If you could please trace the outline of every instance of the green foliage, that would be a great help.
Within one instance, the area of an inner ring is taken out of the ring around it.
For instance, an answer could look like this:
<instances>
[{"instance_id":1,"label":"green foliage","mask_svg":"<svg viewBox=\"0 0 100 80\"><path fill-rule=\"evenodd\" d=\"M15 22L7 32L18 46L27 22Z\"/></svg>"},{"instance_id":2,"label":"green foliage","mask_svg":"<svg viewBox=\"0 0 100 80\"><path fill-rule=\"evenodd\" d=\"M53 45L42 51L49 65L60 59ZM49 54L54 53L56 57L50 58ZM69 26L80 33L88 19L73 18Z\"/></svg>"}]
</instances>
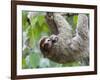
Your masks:
<instances>
[{"instance_id":1,"label":"green foliage","mask_svg":"<svg viewBox=\"0 0 100 80\"><path fill-rule=\"evenodd\" d=\"M22 11L22 29L25 31L28 25L27 18L27 12Z\"/></svg>"},{"instance_id":2,"label":"green foliage","mask_svg":"<svg viewBox=\"0 0 100 80\"><path fill-rule=\"evenodd\" d=\"M71 67L76 66L80 66L79 62L71 62L61 65L64 67L68 66Z\"/></svg>"},{"instance_id":3,"label":"green foliage","mask_svg":"<svg viewBox=\"0 0 100 80\"><path fill-rule=\"evenodd\" d=\"M75 30L77 25L78 15L71 15L73 16L69 16L68 15L67 20L72 27L74 32Z\"/></svg>"},{"instance_id":4,"label":"green foliage","mask_svg":"<svg viewBox=\"0 0 100 80\"><path fill-rule=\"evenodd\" d=\"M40 57L38 53L31 53L29 57L31 68L35 68L38 67L40 59Z\"/></svg>"},{"instance_id":5,"label":"green foliage","mask_svg":"<svg viewBox=\"0 0 100 80\"><path fill-rule=\"evenodd\" d=\"M38 12L36 13L40 13L35 16L31 16L30 20L30 24L29 24L27 16L28 16L28 12L26 11L22 11L22 22L23 38L23 44L22 48L23 46L22 63L22 69L38 68L42 68L53 67L59 67L74 66L78 66L79 64L74 62L74 63L61 64L57 63L54 62L48 59L43 58L43 56L40 50L39 49L39 41L42 36L48 36L50 35L50 31L47 24L45 20L45 16L40 14L44 13L42 12ZM68 21L72 26L74 30L76 28L77 20L77 16L71 16L69 18L68 16Z\"/></svg>"},{"instance_id":6,"label":"green foliage","mask_svg":"<svg viewBox=\"0 0 100 80\"><path fill-rule=\"evenodd\" d=\"M24 69L28 67L28 64L27 66L25 58L22 58L22 68Z\"/></svg>"},{"instance_id":7,"label":"green foliage","mask_svg":"<svg viewBox=\"0 0 100 80\"><path fill-rule=\"evenodd\" d=\"M73 30L75 30L77 25L78 16L76 14L73 18Z\"/></svg>"}]
</instances>

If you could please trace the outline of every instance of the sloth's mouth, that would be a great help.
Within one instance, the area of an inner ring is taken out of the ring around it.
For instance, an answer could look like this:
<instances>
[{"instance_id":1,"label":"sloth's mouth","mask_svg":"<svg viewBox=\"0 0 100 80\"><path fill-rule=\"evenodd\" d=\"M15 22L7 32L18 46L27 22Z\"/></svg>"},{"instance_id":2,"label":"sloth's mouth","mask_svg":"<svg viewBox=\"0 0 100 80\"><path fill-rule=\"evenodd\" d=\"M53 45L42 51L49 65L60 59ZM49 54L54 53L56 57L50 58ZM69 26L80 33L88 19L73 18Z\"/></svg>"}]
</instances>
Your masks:
<instances>
[{"instance_id":1,"label":"sloth's mouth","mask_svg":"<svg viewBox=\"0 0 100 80\"><path fill-rule=\"evenodd\" d=\"M47 52L51 47L51 44L50 46L47 42L44 46L44 48Z\"/></svg>"},{"instance_id":2,"label":"sloth's mouth","mask_svg":"<svg viewBox=\"0 0 100 80\"><path fill-rule=\"evenodd\" d=\"M48 48L49 46L49 44L47 42L44 46L44 48Z\"/></svg>"}]
</instances>

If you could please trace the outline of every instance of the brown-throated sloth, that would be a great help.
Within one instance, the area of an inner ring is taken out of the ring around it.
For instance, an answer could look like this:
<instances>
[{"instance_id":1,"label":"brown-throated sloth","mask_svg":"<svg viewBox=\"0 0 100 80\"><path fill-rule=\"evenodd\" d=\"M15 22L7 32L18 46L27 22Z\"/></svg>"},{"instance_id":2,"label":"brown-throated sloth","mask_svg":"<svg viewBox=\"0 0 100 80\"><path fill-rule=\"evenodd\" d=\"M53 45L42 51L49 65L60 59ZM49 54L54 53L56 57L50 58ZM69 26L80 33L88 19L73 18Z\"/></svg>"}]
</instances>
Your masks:
<instances>
[{"instance_id":1,"label":"brown-throated sloth","mask_svg":"<svg viewBox=\"0 0 100 80\"><path fill-rule=\"evenodd\" d=\"M87 15L83 14L79 14L78 17L78 22L75 35L73 38L72 29L72 28L64 17L59 13L52 13L52 14L48 16L49 21L48 25L50 26L50 19L52 23L53 22L54 25L53 26L51 25L53 27L57 27L59 33L58 34L54 34L49 37L43 37L40 41L40 49L44 56L45 57L49 58L49 59L58 63L64 63L62 64L69 62L75 61L79 61L81 64L82 65L88 65L89 63L89 37L88 33L89 35L88 23L88 19Z\"/></svg>"}]
</instances>

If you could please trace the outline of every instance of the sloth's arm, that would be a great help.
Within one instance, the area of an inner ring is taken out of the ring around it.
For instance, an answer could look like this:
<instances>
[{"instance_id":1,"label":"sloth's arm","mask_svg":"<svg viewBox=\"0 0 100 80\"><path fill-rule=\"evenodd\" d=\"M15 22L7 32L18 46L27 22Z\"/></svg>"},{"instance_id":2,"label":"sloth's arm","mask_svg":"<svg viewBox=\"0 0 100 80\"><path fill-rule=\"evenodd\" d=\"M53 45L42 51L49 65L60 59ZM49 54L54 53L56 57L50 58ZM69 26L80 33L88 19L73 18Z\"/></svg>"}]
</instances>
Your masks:
<instances>
[{"instance_id":1,"label":"sloth's arm","mask_svg":"<svg viewBox=\"0 0 100 80\"><path fill-rule=\"evenodd\" d=\"M82 57L79 57L80 60L83 66L83 64L88 65L89 63L89 31L88 27L89 29L88 24L89 24L88 21L88 17L84 14L79 14L78 17L78 22L76 30L76 35L75 33L76 36L71 39L71 43L69 47L73 50L71 51L77 51L81 54L78 54Z\"/></svg>"},{"instance_id":2,"label":"sloth's arm","mask_svg":"<svg viewBox=\"0 0 100 80\"><path fill-rule=\"evenodd\" d=\"M75 37L74 36L71 40L71 45L74 51L74 49L75 47L77 51L78 50L82 47L82 49L83 49L88 46L89 36L88 22L88 17L87 16L83 14L79 14L78 17L78 24L77 25Z\"/></svg>"}]
</instances>

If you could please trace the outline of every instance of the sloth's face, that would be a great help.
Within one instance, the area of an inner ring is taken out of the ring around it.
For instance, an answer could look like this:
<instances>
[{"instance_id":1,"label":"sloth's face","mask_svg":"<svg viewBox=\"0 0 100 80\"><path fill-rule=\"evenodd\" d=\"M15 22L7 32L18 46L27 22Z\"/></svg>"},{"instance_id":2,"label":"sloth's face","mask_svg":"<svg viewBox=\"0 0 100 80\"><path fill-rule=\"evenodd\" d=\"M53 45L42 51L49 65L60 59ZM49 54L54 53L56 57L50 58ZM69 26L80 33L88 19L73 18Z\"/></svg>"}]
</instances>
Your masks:
<instances>
[{"instance_id":1,"label":"sloth's face","mask_svg":"<svg viewBox=\"0 0 100 80\"><path fill-rule=\"evenodd\" d=\"M52 40L49 38L43 38L40 42L40 49L47 51L51 49L52 45Z\"/></svg>"},{"instance_id":2,"label":"sloth's face","mask_svg":"<svg viewBox=\"0 0 100 80\"><path fill-rule=\"evenodd\" d=\"M51 48L52 46L52 40L48 38L46 39L45 40L45 41L43 45L44 49L46 50Z\"/></svg>"},{"instance_id":3,"label":"sloth's face","mask_svg":"<svg viewBox=\"0 0 100 80\"><path fill-rule=\"evenodd\" d=\"M40 49L44 51L49 51L52 47L58 40L58 37L56 35L52 35L49 37L44 37L40 42Z\"/></svg>"}]
</instances>

